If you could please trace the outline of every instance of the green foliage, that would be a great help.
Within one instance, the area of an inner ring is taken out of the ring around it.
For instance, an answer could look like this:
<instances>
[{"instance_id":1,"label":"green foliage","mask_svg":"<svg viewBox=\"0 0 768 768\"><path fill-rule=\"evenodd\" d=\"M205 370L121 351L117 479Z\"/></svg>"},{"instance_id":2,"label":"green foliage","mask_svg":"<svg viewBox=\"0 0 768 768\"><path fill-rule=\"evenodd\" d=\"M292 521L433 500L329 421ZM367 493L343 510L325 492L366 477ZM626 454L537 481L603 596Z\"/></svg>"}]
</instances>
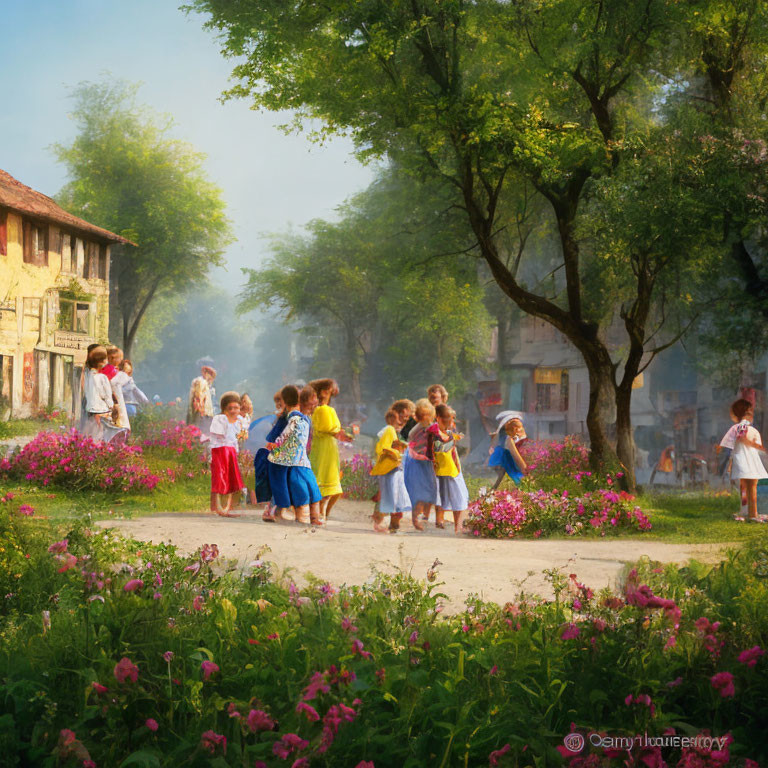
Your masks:
<instances>
[{"instance_id":1,"label":"green foliage","mask_svg":"<svg viewBox=\"0 0 768 768\"><path fill-rule=\"evenodd\" d=\"M57 197L65 208L136 243L136 248L115 249L111 275L118 288L118 312L120 333L127 355L147 309L154 300L175 296L205 281L209 267L221 264L222 251L231 240L230 225L226 217L220 190L207 179L203 167L204 157L188 145L169 136L171 125L135 104L136 87L122 82L83 83L73 92L74 104L72 115L79 133L70 146L55 145L55 152L66 167L71 180Z\"/></svg>"},{"instance_id":2,"label":"green foliage","mask_svg":"<svg viewBox=\"0 0 768 768\"><path fill-rule=\"evenodd\" d=\"M522 766L561 764L556 748L571 728L621 734L712 731L716 735L732 732L731 760L764 760L767 755L760 726L766 706L766 659L759 657L753 668L737 660L742 651L764 643L768 633L765 543L730 553L720 565L661 566L646 559L636 564L619 594L593 591L554 568L548 574L552 593L546 600L523 594L503 608L471 597L453 616L445 616L435 564L421 583L400 574L378 577L372 584L336 589L311 579L304 589L276 580L262 552L243 570L230 568L212 545L182 557L173 547L126 540L80 523L53 530L44 521L24 520L20 586L0 610L0 730L7 764L82 765L84 752L99 765L252 765L257 759L276 767L274 744L292 732L309 743L290 759L306 755L318 766L353 765L368 759L378 767L486 765L492 752L510 744L507 763ZM325 719L343 704L351 708L331 737L296 705L302 701ZM734 675L735 697L721 697L710 681L718 671ZM58 539L79 565L62 571L48 547ZM274 722L260 731L247 726L251 710L260 710ZM226 737L226 749L205 747L205 733ZM665 609L642 604L649 592L668 601ZM0 507L2 532L20 525ZM135 666L136 680L119 675L120 668ZM680 759L679 750L663 755L673 765ZM608 761L605 767L622 765L625 756ZM73 739L60 738L61 729L72 730Z\"/></svg>"}]
</instances>

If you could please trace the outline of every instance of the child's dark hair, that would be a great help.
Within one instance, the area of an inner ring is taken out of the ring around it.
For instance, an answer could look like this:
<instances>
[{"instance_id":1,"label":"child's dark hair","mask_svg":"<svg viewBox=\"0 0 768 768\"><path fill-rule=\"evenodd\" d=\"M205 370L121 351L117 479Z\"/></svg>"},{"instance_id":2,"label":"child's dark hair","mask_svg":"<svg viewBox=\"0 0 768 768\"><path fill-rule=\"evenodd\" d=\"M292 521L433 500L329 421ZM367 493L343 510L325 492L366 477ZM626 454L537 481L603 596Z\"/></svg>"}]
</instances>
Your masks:
<instances>
[{"instance_id":1,"label":"child's dark hair","mask_svg":"<svg viewBox=\"0 0 768 768\"><path fill-rule=\"evenodd\" d=\"M234 402L240 404L241 399L239 394L234 391L228 391L223 394L220 401L220 408L223 413L226 409L228 405Z\"/></svg>"},{"instance_id":2,"label":"child's dark hair","mask_svg":"<svg viewBox=\"0 0 768 768\"><path fill-rule=\"evenodd\" d=\"M435 407L436 418L444 419L451 418L455 417L455 411L451 407L446 404L440 404Z\"/></svg>"},{"instance_id":3,"label":"child's dark hair","mask_svg":"<svg viewBox=\"0 0 768 768\"><path fill-rule=\"evenodd\" d=\"M737 419L742 420L744 419L748 411L753 410L754 406L750 401L743 398L740 398L733 402L730 408L731 412Z\"/></svg>"},{"instance_id":4,"label":"child's dark hair","mask_svg":"<svg viewBox=\"0 0 768 768\"><path fill-rule=\"evenodd\" d=\"M401 412L407 411L412 414L415 410L415 404L411 400L407 399L401 399L394 402L390 407L390 409L398 413L403 413Z\"/></svg>"},{"instance_id":5,"label":"child's dark hair","mask_svg":"<svg viewBox=\"0 0 768 768\"><path fill-rule=\"evenodd\" d=\"M305 385L301 390L299 394L299 405L305 405L311 402L314 397L318 394L315 392L314 388L309 385Z\"/></svg>"},{"instance_id":6,"label":"child's dark hair","mask_svg":"<svg viewBox=\"0 0 768 768\"><path fill-rule=\"evenodd\" d=\"M299 403L299 389L294 385L289 384L283 387L280 391L280 395L286 409L295 408Z\"/></svg>"},{"instance_id":7,"label":"child's dark hair","mask_svg":"<svg viewBox=\"0 0 768 768\"><path fill-rule=\"evenodd\" d=\"M329 378L328 378L314 380L309 382L309 386L313 388L319 396L324 391L330 390L333 391L336 386L336 380Z\"/></svg>"},{"instance_id":8,"label":"child's dark hair","mask_svg":"<svg viewBox=\"0 0 768 768\"><path fill-rule=\"evenodd\" d=\"M393 409L391 409L386 412L385 417L385 422L389 425L398 421L399 419L399 414Z\"/></svg>"},{"instance_id":9,"label":"child's dark hair","mask_svg":"<svg viewBox=\"0 0 768 768\"><path fill-rule=\"evenodd\" d=\"M107 360L108 357L106 349L102 346L98 345L92 349L88 355L86 366L91 369L97 369L99 363Z\"/></svg>"}]
</instances>

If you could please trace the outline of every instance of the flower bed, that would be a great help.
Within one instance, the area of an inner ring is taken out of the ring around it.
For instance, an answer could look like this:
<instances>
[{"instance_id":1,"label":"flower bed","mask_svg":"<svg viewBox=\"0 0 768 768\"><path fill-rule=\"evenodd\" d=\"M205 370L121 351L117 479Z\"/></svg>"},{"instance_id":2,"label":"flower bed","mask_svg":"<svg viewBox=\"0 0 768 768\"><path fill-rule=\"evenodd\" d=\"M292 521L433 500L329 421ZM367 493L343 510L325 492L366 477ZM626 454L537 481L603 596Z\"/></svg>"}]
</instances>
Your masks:
<instances>
[{"instance_id":1,"label":"flower bed","mask_svg":"<svg viewBox=\"0 0 768 768\"><path fill-rule=\"evenodd\" d=\"M187 468L199 468L200 464L205 462L205 451L200 439L202 434L199 428L178 420L163 420L159 421L144 419L133 425L131 440L133 444L141 446L146 455L166 459L170 459Z\"/></svg>"},{"instance_id":2,"label":"flower bed","mask_svg":"<svg viewBox=\"0 0 768 768\"><path fill-rule=\"evenodd\" d=\"M377 480L369 475L374 463L368 454L356 454L349 460L343 461L341 465L342 485L345 497L349 499L369 501L376 494L378 487Z\"/></svg>"},{"instance_id":3,"label":"flower bed","mask_svg":"<svg viewBox=\"0 0 768 768\"><path fill-rule=\"evenodd\" d=\"M105 490L113 492L150 491L158 484L159 478L151 472L141 455L141 447L97 443L74 430L66 432L41 432L18 452L0 461L0 473L12 478L46 486L50 485L77 490Z\"/></svg>"},{"instance_id":4,"label":"flower bed","mask_svg":"<svg viewBox=\"0 0 768 768\"><path fill-rule=\"evenodd\" d=\"M734 554L719 567L637 564L620 591L595 593L575 577L550 571L554 600L525 596L502 607L471 599L459 614L444 618L434 566L424 585L402 575L381 576L366 586L337 589L319 581L304 588L274 582L269 566L259 556L240 572L222 567L217 547L206 545L190 557L179 557L172 547L121 540L109 532L92 533L82 523L53 535L43 524L0 505L0 535L14 547L0 551L0 574L9 574L9 592L0 607L0 740L7 765L110 766L261 766L266 768L432 766L551 766L623 768L712 768L729 765L751 768L767 754L763 729L768 690L765 554L757 548ZM608 751L591 746L590 733L625 737L698 734L709 729L718 746L638 747ZM571 733L587 739L582 753L569 752L562 740Z\"/></svg>"},{"instance_id":5,"label":"flower bed","mask_svg":"<svg viewBox=\"0 0 768 768\"><path fill-rule=\"evenodd\" d=\"M598 535L603 536L629 530L644 531L651 529L651 523L641 509L633 503L634 497L628 494L611 490L586 491L574 497L567 491L528 491L515 489L510 491L500 490L481 496L470 504L466 525L475 535L496 538L556 536Z\"/></svg>"}]
</instances>

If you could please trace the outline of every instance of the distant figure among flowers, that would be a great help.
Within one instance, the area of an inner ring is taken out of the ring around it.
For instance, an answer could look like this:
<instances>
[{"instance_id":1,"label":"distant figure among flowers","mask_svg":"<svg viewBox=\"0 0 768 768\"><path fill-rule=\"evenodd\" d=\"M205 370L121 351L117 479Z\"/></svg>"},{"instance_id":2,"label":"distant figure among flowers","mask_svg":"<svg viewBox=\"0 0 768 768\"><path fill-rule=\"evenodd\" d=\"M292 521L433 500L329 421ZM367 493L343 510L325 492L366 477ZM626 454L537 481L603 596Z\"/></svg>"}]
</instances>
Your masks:
<instances>
[{"instance_id":1,"label":"distant figure among flowers","mask_svg":"<svg viewBox=\"0 0 768 768\"><path fill-rule=\"evenodd\" d=\"M187 423L197 426L203 433L208 433L211 422L214 415L212 396L212 385L217 375L215 369L204 364L201 368L201 376L195 378L191 383L187 416Z\"/></svg>"}]
</instances>

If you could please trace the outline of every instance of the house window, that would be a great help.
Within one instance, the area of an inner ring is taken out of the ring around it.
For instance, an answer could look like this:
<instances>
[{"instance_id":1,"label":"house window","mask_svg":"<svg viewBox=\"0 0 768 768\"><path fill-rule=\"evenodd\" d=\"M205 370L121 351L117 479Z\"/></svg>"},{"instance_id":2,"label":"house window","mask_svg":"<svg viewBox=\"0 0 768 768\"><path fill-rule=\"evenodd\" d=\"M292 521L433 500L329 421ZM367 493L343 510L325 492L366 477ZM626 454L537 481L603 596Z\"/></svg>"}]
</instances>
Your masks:
<instances>
[{"instance_id":1,"label":"house window","mask_svg":"<svg viewBox=\"0 0 768 768\"><path fill-rule=\"evenodd\" d=\"M555 387L553 384L536 384L537 411L547 411L552 410L553 395Z\"/></svg>"},{"instance_id":2,"label":"house window","mask_svg":"<svg viewBox=\"0 0 768 768\"><path fill-rule=\"evenodd\" d=\"M103 244L99 244L98 249L98 279L107 281L107 246Z\"/></svg>"},{"instance_id":3,"label":"house window","mask_svg":"<svg viewBox=\"0 0 768 768\"><path fill-rule=\"evenodd\" d=\"M48 227L39 225L28 221L24 221L23 226L23 262L39 266L48 266Z\"/></svg>"},{"instance_id":4,"label":"house window","mask_svg":"<svg viewBox=\"0 0 768 768\"><path fill-rule=\"evenodd\" d=\"M59 306L58 329L87 335L89 332L90 308L90 304L86 302L81 302L69 299L60 299Z\"/></svg>"}]
</instances>

